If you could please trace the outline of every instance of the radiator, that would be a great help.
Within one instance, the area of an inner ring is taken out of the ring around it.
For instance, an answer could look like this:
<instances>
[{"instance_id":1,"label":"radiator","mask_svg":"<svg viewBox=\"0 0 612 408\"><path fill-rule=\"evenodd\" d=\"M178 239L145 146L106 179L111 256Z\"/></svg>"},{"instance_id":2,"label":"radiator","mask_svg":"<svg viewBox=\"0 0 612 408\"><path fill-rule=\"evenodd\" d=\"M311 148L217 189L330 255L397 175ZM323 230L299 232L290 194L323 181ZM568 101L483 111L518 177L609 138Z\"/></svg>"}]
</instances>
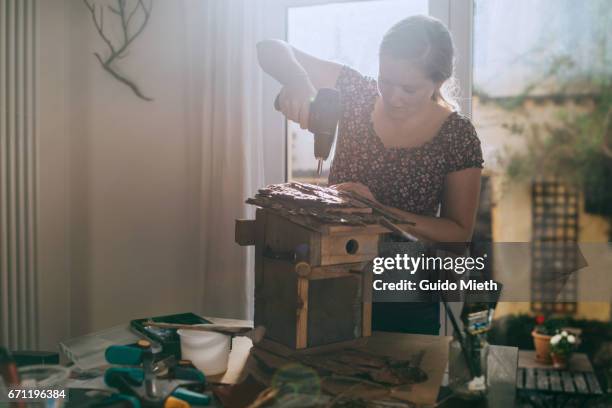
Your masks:
<instances>
[{"instance_id":1,"label":"radiator","mask_svg":"<svg viewBox=\"0 0 612 408\"><path fill-rule=\"evenodd\" d=\"M36 348L38 340L37 330L36 225L36 130L35 124L36 110L36 84L35 80L36 58L36 0L0 0L0 343L14 349Z\"/></svg>"}]
</instances>

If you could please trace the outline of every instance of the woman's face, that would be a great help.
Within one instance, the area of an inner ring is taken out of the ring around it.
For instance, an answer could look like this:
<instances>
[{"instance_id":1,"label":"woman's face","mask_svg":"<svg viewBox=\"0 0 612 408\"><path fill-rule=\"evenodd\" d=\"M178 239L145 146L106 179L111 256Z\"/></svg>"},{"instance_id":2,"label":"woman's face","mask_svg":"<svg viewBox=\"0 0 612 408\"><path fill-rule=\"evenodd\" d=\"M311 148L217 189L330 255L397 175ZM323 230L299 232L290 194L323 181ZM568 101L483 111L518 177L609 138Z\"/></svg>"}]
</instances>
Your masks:
<instances>
[{"instance_id":1,"label":"woman's face","mask_svg":"<svg viewBox=\"0 0 612 408\"><path fill-rule=\"evenodd\" d=\"M418 111L430 103L434 92L441 86L430 80L422 69L408 60L395 58L390 56L381 55L379 61L379 71L378 86L382 99L384 109L388 116L394 119L401 119Z\"/></svg>"}]
</instances>

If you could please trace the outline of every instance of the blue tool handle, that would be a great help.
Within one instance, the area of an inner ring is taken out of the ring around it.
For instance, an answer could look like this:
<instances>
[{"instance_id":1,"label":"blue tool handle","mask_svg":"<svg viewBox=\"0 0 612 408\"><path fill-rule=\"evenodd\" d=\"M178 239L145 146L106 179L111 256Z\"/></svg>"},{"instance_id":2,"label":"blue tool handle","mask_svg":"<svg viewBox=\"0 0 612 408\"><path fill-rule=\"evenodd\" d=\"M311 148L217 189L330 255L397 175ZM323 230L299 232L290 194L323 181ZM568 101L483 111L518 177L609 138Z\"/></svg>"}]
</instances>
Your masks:
<instances>
[{"instance_id":1,"label":"blue tool handle","mask_svg":"<svg viewBox=\"0 0 612 408\"><path fill-rule=\"evenodd\" d=\"M189 390L185 388L179 387L172 392L172 396L187 402L192 405L210 405L211 399L209 395L196 392Z\"/></svg>"},{"instance_id":2,"label":"blue tool handle","mask_svg":"<svg viewBox=\"0 0 612 408\"><path fill-rule=\"evenodd\" d=\"M181 380L192 381L202 383L206 383L206 378L204 374L196 368L188 367L181 367L179 366L174 368L174 378Z\"/></svg>"},{"instance_id":3,"label":"blue tool handle","mask_svg":"<svg viewBox=\"0 0 612 408\"><path fill-rule=\"evenodd\" d=\"M142 363L143 350L137 347L113 345L107 348L105 352L105 357L108 363L112 364L129 365L138 365Z\"/></svg>"},{"instance_id":4,"label":"blue tool handle","mask_svg":"<svg viewBox=\"0 0 612 408\"><path fill-rule=\"evenodd\" d=\"M144 380L144 372L141 368L121 367L111 367L106 370L104 378L106 385L113 388L119 388L126 385L131 386L141 386ZM120 392L124 392L121 388Z\"/></svg>"}]
</instances>

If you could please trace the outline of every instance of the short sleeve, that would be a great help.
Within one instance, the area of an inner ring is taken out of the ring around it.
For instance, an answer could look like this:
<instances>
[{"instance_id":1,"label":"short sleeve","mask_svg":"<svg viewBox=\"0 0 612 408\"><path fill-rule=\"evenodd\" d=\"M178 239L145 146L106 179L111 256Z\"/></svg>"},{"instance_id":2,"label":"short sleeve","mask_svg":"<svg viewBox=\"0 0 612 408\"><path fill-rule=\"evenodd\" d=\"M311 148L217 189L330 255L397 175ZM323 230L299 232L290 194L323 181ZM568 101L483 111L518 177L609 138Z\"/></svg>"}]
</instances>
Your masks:
<instances>
[{"instance_id":1,"label":"short sleeve","mask_svg":"<svg viewBox=\"0 0 612 408\"><path fill-rule=\"evenodd\" d=\"M343 65L338 75L335 87L340 93L342 108L344 117L353 117L364 112L372 102L374 97L377 93L377 84L375 79L363 75L356 70L346 65Z\"/></svg>"},{"instance_id":2,"label":"short sleeve","mask_svg":"<svg viewBox=\"0 0 612 408\"><path fill-rule=\"evenodd\" d=\"M470 168L483 168L484 163L482 149L480 140L473 125L470 120L463 116L459 116L454 126L451 126L448 131L448 142L447 171L448 173Z\"/></svg>"}]
</instances>

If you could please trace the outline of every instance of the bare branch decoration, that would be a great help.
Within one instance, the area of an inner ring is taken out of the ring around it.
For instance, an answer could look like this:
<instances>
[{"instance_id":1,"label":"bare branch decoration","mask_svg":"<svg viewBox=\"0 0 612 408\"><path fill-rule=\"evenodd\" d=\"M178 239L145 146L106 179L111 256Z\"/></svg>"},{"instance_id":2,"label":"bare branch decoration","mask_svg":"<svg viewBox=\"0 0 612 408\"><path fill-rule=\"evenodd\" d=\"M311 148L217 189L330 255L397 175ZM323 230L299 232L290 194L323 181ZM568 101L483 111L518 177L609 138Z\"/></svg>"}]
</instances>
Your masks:
<instances>
[{"instance_id":1,"label":"bare branch decoration","mask_svg":"<svg viewBox=\"0 0 612 408\"><path fill-rule=\"evenodd\" d=\"M105 7L101 5L96 5L93 0L83 0L91 15L93 22L98 33L108 48L108 56L104 57L97 52L93 52L102 67L116 79L127 86L140 98L147 101L152 101L153 99L144 95L138 86L132 81L119 72L113 63L127 56L130 44L141 34L148 22L150 17L153 5L153 1L137 0L134 7L129 10L128 0L116 0L116 6L106 5L107 10L119 19L122 31L121 40L120 44L114 44L104 30L104 15ZM132 24L132 19L138 11L142 13L143 17L139 24Z\"/></svg>"}]
</instances>

